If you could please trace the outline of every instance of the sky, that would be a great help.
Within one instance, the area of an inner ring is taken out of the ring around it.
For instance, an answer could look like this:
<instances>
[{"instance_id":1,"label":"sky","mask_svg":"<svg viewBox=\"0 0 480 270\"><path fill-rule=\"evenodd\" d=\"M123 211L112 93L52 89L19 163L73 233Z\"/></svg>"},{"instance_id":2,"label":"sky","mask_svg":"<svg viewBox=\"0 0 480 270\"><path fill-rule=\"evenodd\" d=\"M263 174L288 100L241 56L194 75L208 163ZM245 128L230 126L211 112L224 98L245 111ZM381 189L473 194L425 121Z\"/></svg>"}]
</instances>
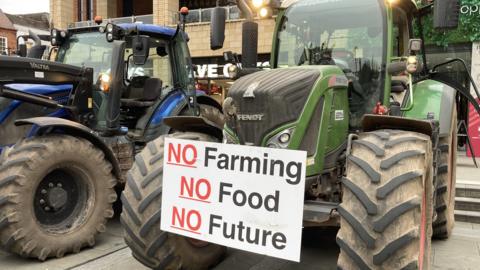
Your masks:
<instances>
[{"instance_id":1,"label":"sky","mask_svg":"<svg viewBox=\"0 0 480 270\"><path fill-rule=\"evenodd\" d=\"M49 12L49 0L0 0L0 8L4 13L15 14L35 13L40 12Z\"/></svg>"}]
</instances>

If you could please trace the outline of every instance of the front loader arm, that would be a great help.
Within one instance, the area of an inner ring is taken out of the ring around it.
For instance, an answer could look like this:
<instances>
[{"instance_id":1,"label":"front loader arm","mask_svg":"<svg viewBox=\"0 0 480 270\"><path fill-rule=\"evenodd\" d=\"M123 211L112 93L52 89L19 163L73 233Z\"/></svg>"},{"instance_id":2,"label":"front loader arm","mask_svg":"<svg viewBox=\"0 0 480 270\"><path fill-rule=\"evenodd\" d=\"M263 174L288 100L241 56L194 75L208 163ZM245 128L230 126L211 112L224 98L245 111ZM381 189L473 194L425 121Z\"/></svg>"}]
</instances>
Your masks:
<instances>
[{"instance_id":1,"label":"front loader arm","mask_svg":"<svg viewBox=\"0 0 480 270\"><path fill-rule=\"evenodd\" d=\"M5 85L12 84L44 84L49 85L72 84L72 90L67 107L72 113L74 118L80 119L84 115L91 113L91 104L93 81L93 68L80 67L38 59L4 56L0 56L0 96L7 98L19 100L29 103L52 108L62 108L63 106L52 100L47 97L16 90Z\"/></svg>"}]
</instances>

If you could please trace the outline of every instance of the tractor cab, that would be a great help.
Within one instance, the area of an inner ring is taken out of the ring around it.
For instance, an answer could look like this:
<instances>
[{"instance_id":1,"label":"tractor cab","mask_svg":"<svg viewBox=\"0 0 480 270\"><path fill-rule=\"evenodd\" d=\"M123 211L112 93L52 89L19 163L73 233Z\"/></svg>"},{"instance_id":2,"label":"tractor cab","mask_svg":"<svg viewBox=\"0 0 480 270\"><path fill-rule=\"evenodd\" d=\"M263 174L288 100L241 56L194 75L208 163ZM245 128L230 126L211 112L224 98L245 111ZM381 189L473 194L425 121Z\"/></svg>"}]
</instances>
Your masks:
<instances>
[{"instance_id":1,"label":"tractor cab","mask_svg":"<svg viewBox=\"0 0 480 270\"><path fill-rule=\"evenodd\" d=\"M412 18L411 14L416 7L412 1L398 1L398 5L387 6L387 2L374 0L338 1L308 1L298 1L285 8L281 13L276 34L276 42L273 49L272 62L275 68L293 67L313 65L336 65L342 70L348 80L348 91L351 116L351 125L358 126L360 119L364 114L372 112L377 103L383 100L383 93L390 93L390 87L397 92L402 92L406 90L408 79L399 75L392 80L386 69L393 57L409 56L408 46L410 38L413 31L411 23ZM390 27L389 21L393 22L393 27Z\"/></svg>"},{"instance_id":2,"label":"tractor cab","mask_svg":"<svg viewBox=\"0 0 480 270\"><path fill-rule=\"evenodd\" d=\"M120 108L120 114L119 121L121 126L129 130L129 134L133 137L140 137L156 109L163 99L173 90L186 90L192 92L194 88L193 73L189 59L188 49L185 35L179 34L175 29L151 25L129 23L117 25L111 24L86 28L70 29L68 31L52 30L52 44L57 45L56 56L56 61L66 64L93 68L93 103L95 113L98 117L97 125L100 129L106 127L106 113L109 108L115 106ZM124 60L121 68L114 76L116 59L112 59L115 41L125 41L122 56ZM108 97L113 95L117 97L113 100L119 100L119 104L111 105ZM116 82L115 88L111 86Z\"/></svg>"}]
</instances>

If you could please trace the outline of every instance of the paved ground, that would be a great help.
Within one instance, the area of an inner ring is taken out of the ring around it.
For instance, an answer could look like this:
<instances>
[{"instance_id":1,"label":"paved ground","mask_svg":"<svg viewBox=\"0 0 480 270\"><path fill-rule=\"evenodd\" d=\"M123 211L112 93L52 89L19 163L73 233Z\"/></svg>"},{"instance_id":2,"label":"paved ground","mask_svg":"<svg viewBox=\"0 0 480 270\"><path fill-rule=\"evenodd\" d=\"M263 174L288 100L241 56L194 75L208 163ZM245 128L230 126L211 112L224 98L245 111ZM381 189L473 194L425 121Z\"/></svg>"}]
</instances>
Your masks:
<instances>
[{"instance_id":1,"label":"paved ground","mask_svg":"<svg viewBox=\"0 0 480 270\"><path fill-rule=\"evenodd\" d=\"M91 269L120 270L142 270L146 269L132 258L130 251L123 241L121 228L118 219L110 222L106 233L100 235L95 248L83 250L81 253L67 256L61 259L54 259L41 263L37 261L25 259L0 251L0 270L7 270L58 270L62 269L83 270ZM303 241L301 263L295 263L236 250L229 250L227 258L214 270L261 270L265 269L278 270L309 270L336 269L336 262L339 250L335 243L336 229L306 229L303 235ZM434 241L432 254L433 269L471 270L480 269L480 224L457 222L452 237L446 241ZM471 160L459 156L457 179L460 183L471 183L480 182L480 169L473 168Z\"/></svg>"}]
</instances>

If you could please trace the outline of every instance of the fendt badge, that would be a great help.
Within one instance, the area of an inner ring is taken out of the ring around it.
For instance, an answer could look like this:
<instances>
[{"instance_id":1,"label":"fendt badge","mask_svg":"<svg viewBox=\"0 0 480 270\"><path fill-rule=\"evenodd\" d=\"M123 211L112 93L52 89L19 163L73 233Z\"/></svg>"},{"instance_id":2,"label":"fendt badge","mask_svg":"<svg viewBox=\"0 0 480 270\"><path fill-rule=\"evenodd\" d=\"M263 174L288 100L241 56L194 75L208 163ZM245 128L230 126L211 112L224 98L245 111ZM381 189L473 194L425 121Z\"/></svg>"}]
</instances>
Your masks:
<instances>
[{"instance_id":1,"label":"fendt badge","mask_svg":"<svg viewBox=\"0 0 480 270\"><path fill-rule=\"evenodd\" d=\"M238 120L243 121L261 121L263 119L264 115L265 114L238 114L237 117Z\"/></svg>"},{"instance_id":2,"label":"fendt badge","mask_svg":"<svg viewBox=\"0 0 480 270\"><path fill-rule=\"evenodd\" d=\"M39 64L32 62L28 63L30 64L31 68L36 69L45 70L49 70L49 66L45 64Z\"/></svg>"}]
</instances>

